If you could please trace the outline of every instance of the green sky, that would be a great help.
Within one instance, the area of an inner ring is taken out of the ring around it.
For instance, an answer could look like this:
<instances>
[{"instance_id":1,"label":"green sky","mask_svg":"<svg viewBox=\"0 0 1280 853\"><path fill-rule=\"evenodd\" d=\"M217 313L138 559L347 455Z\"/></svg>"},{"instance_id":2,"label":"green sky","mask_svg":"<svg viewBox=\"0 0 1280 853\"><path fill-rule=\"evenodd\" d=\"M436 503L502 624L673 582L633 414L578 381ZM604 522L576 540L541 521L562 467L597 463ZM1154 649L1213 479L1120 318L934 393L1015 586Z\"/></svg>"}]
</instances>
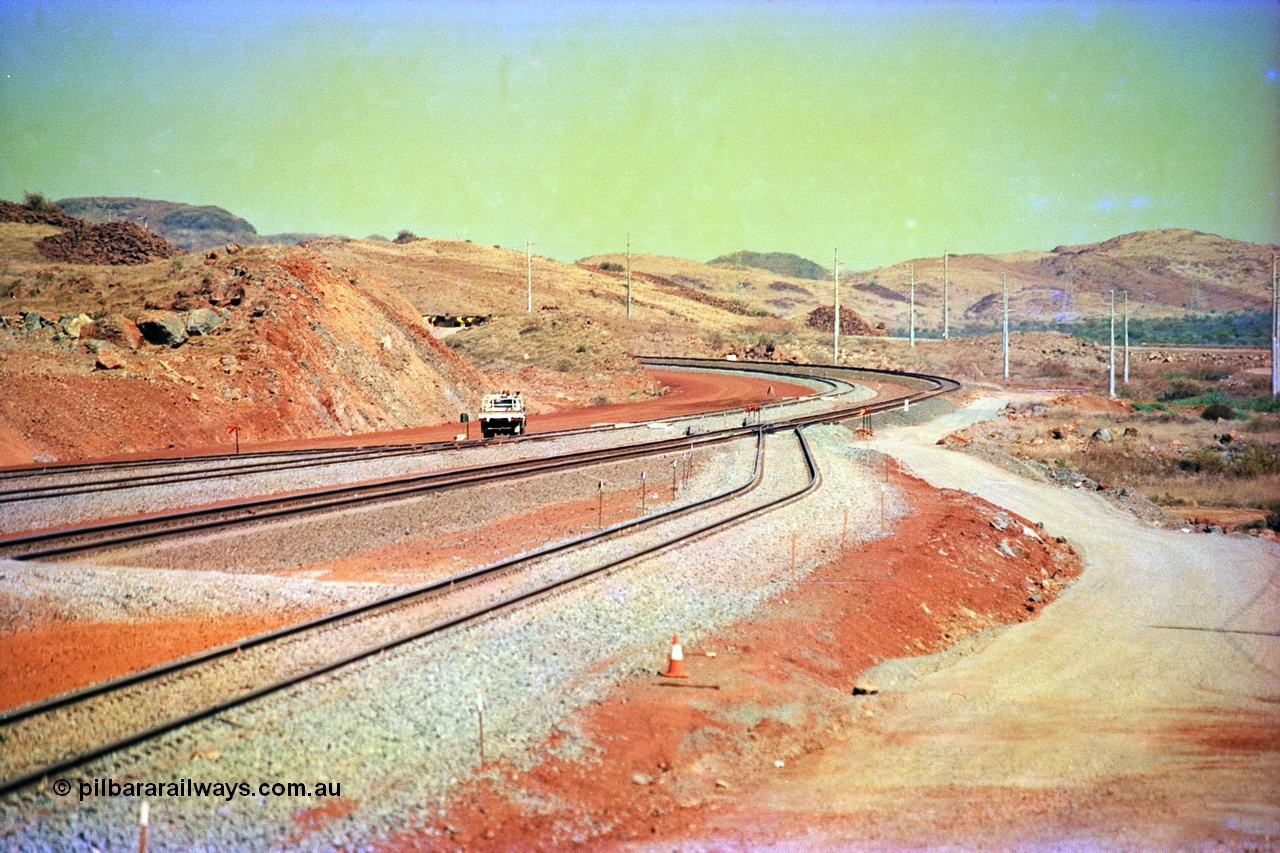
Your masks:
<instances>
[{"instance_id":1,"label":"green sky","mask_svg":"<svg viewBox=\"0 0 1280 853\"><path fill-rule=\"evenodd\" d=\"M1280 5L1274 2L1012 3L561 3L43 2L0 0L0 197L126 195L219 205L249 219L262 232L414 233L523 247L564 260L621 249L629 231L635 250L704 260L737 249L796 252L828 265L836 245L852 270L940 252L995 252L1096 240L1144 228L1186 227L1262 243L1280 240Z\"/></svg>"}]
</instances>

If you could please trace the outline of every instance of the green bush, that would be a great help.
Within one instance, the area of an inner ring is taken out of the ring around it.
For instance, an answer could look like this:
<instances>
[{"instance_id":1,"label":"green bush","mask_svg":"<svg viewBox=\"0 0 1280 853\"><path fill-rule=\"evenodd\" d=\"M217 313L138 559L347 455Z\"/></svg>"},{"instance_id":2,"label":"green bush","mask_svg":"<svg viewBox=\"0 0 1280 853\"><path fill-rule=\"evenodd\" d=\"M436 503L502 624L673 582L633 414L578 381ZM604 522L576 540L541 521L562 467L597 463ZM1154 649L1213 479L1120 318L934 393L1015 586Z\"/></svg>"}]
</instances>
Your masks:
<instances>
[{"instance_id":1,"label":"green bush","mask_svg":"<svg viewBox=\"0 0 1280 853\"><path fill-rule=\"evenodd\" d=\"M1179 461L1179 466L1182 470L1197 473L1206 473L1211 474L1223 472L1227 467L1224 454L1211 448L1201 448L1184 455Z\"/></svg>"},{"instance_id":2,"label":"green bush","mask_svg":"<svg viewBox=\"0 0 1280 853\"><path fill-rule=\"evenodd\" d=\"M1261 506L1267 513L1265 525L1270 529L1274 531L1280 532L1280 501L1273 501Z\"/></svg>"},{"instance_id":3,"label":"green bush","mask_svg":"<svg viewBox=\"0 0 1280 853\"><path fill-rule=\"evenodd\" d=\"M1248 444L1233 455L1231 462L1232 473L1239 477L1248 478L1280 473L1280 454L1273 448L1263 445Z\"/></svg>"},{"instance_id":4,"label":"green bush","mask_svg":"<svg viewBox=\"0 0 1280 853\"><path fill-rule=\"evenodd\" d=\"M1214 421L1219 419L1228 420L1234 420L1236 415L1235 410L1228 404L1221 402L1214 402L1204 408L1201 413L1201 418L1205 420Z\"/></svg>"},{"instance_id":5,"label":"green bush","mask_svg":"<svg viewBox=\"0 0 1280 853\"><path fill-rule=\"evenodd\" d=\"M42 193L26 191L23 195L23 205L26 209L39 212L52 213L60 212L60 208L51 200L47 199Z\"/></svg>"},{"instance_id":6,"label":"green bush","mask_svg":"<svg viewBox=\"0 0 1280 853\"><path fill-rule=\"evenodd\" d=\"M1263 396L1253 397L1241 403L1241 407L1254 412L1265 413L1280 413L1280 397L1273 397L1268 394Z\"/></svg>"},{"instance_id":7,"label":"green bush","mask_svg":"<svg viewBox=\"0 0 1280 853\"><path fill-rule=\"evenodd\" d=\"M1172 379L1167 389L1159 395L1162 401L1176 401L1196 398L1205 393L1206 387L1204 383L1187 377L1179 376Z\"/></svg>"}]
</instances>

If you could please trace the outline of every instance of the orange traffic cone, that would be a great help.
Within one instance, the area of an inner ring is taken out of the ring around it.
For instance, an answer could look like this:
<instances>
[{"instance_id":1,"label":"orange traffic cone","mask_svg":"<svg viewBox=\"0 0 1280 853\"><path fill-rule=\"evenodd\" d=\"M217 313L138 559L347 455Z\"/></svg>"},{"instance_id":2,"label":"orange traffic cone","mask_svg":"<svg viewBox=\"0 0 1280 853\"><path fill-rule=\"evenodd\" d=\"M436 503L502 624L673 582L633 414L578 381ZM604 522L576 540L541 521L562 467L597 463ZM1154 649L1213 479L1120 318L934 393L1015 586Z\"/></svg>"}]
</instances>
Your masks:
<instances>
[{"instance_id":1,"label":"orange traffic cone","mask_svg":"<svg viewBox=\"0 0 1280 853\"><path fill-rule=\"evenodd\" d=\"M668 671L661 674L665 677L678 678L686 678L690 677L684 666L682 648L677 634L673 638Z\"/></svg>"}]
</instances>

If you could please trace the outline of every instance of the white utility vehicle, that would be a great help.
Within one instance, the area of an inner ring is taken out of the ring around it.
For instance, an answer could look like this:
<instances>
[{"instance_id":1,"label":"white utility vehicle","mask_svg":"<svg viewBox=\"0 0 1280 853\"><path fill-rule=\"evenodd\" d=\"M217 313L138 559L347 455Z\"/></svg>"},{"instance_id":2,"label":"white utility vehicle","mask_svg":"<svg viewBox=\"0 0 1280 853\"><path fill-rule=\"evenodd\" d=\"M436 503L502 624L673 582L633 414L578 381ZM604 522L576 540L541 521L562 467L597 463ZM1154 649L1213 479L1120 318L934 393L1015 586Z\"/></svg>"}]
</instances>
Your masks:
<instances>
[{"instance_id":1,"label":"white utility vehicle","mask_svg":"<svg viewBox=\"0 0 1280 853\"><path fill-rule=\"evenodd\" d=\"M525 430L525 415L524 404L520 391L513 394L504 391L497 394L490 394L483 397L479 418L482 435L487 439L499 434L522 435Z\"/></svg>"}]
</instances>

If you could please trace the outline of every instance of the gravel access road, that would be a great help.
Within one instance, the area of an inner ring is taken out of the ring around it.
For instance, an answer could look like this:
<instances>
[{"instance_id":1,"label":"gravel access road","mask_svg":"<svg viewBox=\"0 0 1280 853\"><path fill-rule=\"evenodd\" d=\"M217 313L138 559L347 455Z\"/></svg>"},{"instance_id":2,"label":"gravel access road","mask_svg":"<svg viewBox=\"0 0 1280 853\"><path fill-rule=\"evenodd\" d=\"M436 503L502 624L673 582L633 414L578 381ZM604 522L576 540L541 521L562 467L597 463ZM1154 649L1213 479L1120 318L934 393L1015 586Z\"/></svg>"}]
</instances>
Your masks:
<instances>
[{"instance_id":1,"label":"gravel access road","mask_svg":"<svg viewBox=\"0 0 1280 853\"><path fill-rule=\"evenodd\" d=\"M1280 757L1275 738L1280 719L1280 547L1253 537L1165 531L1124 513L1095 494L1016 477L980 459L933 444L955 428L993 416L1005 401L987 398L930 424L881 431L876 444L934 486L965 490L1045 525L1046 533L1067 537L1084 559L1084 575L1036 619L1004 630L978 652L890 662L870 673L887 690L876 704L876 717L844 745L796 762L766 794L761 809L822 816L829 828L875 809L898 812L941 790L954 802L959 830L938 817L933 844L997 848L1186 849L1226 837L1240 850L1280 836ZM1027 821L995 837L963 819L1045 792L1067 792L1042 821ZM1072 810L1093 792L1101 802L1124 802L1110 819Z\"/></svg>"}]
</instances>

